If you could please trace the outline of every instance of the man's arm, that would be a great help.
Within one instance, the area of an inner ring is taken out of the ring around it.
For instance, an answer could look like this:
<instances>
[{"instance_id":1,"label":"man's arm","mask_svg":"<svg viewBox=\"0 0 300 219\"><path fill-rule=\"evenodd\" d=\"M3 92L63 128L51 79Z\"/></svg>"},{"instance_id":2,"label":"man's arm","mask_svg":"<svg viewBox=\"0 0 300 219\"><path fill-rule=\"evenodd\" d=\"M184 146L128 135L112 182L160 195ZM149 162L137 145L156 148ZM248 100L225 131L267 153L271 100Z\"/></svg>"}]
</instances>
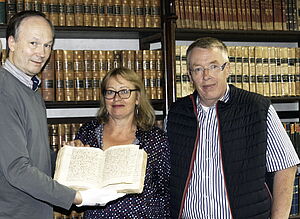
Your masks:
<instances>
[{"instance_id":1,"label":"man's arm","mask_svg":"<svg viewBox=\"0 0 300 219\"><path fill-rule=\"evenodd\" d=\"M294 166L289 168L281 170L276 172L274 177L273 192L273 200L272 209L271 213L272 213L271 219L286 219L289 217L293 192L293 188L295 176L297 168L297 166Z\"/></svg>"}]
</instances>

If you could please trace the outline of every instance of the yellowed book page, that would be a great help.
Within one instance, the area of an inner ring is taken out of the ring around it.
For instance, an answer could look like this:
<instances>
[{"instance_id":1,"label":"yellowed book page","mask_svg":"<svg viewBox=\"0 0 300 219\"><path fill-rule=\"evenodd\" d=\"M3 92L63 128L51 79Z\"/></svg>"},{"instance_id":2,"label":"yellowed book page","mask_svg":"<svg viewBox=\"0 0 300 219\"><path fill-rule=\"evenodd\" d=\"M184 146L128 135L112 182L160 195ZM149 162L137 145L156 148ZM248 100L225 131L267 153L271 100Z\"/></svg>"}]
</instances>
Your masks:
<instances>
[{"instance_id":1,"label":"yellowed book page","mask_svg":"<svg viewBox=\"0 0 300 219\"><path fill-rule=\"evenodd\" d=\"M67 146L63 146L59 151L57 156L56 167L54 178L56 180L60 183L69 187L76 189L82 189L82 190L90 188L102 188L101 182L104 165L104 159L105 161L104 153L101 149L95 148L79 147Z\"/></svg>"},{"instance_id":2,"label":"yellowed book page","mask_svg":"<svg viewBox=\"0 0 300 219\"><path fill-rule=\"evenodd\" d=\"M105 158L103 174L103 185L109 185L109 187L114 187L118 192L133 193L131 192L138 193L142 192L146 167L147 154L144 151L139 149L139 145L131 145L120 145L111 147L105 151Z\"/></svg>"}]
</instances>

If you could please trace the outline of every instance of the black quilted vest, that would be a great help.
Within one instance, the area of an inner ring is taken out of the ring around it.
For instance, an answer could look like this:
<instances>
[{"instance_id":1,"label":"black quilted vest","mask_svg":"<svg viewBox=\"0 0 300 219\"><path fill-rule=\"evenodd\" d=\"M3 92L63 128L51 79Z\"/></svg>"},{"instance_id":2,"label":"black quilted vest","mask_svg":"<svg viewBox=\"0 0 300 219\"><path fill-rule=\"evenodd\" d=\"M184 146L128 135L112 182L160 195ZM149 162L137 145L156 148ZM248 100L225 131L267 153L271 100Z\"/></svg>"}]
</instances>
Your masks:
<instances>
[{"instance_id":1,"label":"black quilted vest","mask_svg":"<svg viewBox=\"0 0 300 219\"><path fill-rule=\"evenodd\" d=\"M219 123L219 135L222 159L225 178L225 183L228 195L231 211L234 219L250 218L253 219L266 219L269 217L271 208L271 198L270 193L266 185L266 120L270 101L260 95L252 93L230 86L230 97L227 103L219 101L217 104L217 116ZM167 130L171 151L171 176L170 180L171 200L171 218L178 218L181 213L194 162L196 142L198 130L197 126L195 98L197 93L194 94L179 100L171 106L168 116Z\"/></svg>"}]
</instances>

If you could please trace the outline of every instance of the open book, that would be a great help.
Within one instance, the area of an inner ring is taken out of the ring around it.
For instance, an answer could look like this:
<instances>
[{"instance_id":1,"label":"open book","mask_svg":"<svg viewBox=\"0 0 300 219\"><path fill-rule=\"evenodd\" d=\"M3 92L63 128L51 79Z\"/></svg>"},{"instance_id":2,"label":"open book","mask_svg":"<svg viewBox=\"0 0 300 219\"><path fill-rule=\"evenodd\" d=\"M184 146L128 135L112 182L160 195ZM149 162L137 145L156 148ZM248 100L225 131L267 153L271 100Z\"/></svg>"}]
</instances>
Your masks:
<instances>
[{"instance_id":1,"label":"open book","mask_svg":"<svg viewBox=\"0 0 300 219\"><path fill-rule=\"evenodd\" d=\"M104 151L98 148L90 147L85 147L63 146L58 152L54 177L55 180L62 184L75 189L83 190L93 188L98 188L109 187L123 193L141 193L143 190L147 159L147 154L143 149L139 149L139 145L129 144L131 145L120 145L111 147Z\"/></svg>"}]
</instances>

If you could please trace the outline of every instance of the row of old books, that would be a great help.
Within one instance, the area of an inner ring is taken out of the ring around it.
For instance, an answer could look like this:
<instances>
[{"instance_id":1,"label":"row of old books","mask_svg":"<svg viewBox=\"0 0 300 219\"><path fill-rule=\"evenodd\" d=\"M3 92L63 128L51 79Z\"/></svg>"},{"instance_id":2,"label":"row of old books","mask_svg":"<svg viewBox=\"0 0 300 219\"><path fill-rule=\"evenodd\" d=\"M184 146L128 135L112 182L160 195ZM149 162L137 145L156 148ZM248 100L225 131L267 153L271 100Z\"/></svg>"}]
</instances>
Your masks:
<instances>
[{"instance_id":1,"label":"row of old books","mask_svg":"<svg viewBox=\"0 0 300 219\"><path fill-rule=\"evenodd\" d=\"M299 156L300 156L300 123L296 122L284 122L283 125L293 144Z\"/></svg>"},{"instance_id":2,"label":"row of old books","mask_svg":"<svg viewBox=\"0 0 300 219\"><path fill-rule=\"evenodd\" d=\"M56 26L82 26L105 27L113 27L152 28L161 26L161 21L160 17L161 11L160 4L160 0L5 0L0 0L0 24L7 23L12 16L16 13L25 10L34 10L43 12L52 22Z\"/></svg>"},{"instance_id":3,"label":"row of old books","mask_svg":"<svg viewBox=\"0 0 300 219\"><path fill-rule=\"evenodd\" d=\"M49 61L39 76L42 80L42 82L40 90L45 101L94 101L100 99L100 85L102 79L108 71L121 66L129 68L140 74L145 86L149 99L163 99L163 83L162 60L162 54L161 50L110 50L106 51L102 50L53 50ZM4 50L2 60L5 60L5 52Z\"/></svg>"},{"instance_id":4,"label":"row of old books","mask_svg":"<svg viewBox=\"0 0 300 219\"><path fill-rule=\"evenodd\" d=\"M175 7L178 18L176 23L178 28L190 28L213 29L253 30L300 30L299 25L300 27L300 1L298 0L175 0Z\"/></svg>"},{"instance_id":5,"label":"row of old books","mask_svg":"<svg viewBox=\"0 0 300 219\"><path fill-rule=\"evenodd\" d=\"M64 213L56 212L56 210L53 214L53 219L83 219L83 212L77 212L74 210L69 213Z\"/></svg>"},{"instance_id":6,"label":"row of old books","mask_svg":"<svg viewBox=\"0 0 300 219\"><path fill-rule=\"evenodd\" d=\"M231 72L227 82L240 88L267 96L300 96L300 48L276 47L246 46L229 46L228 50ZM193 92L194 88L189 77L186 56L186 51L188 46L176 46L176 87L177 97L185 96Z\"/></svg>"}]
</instances>

